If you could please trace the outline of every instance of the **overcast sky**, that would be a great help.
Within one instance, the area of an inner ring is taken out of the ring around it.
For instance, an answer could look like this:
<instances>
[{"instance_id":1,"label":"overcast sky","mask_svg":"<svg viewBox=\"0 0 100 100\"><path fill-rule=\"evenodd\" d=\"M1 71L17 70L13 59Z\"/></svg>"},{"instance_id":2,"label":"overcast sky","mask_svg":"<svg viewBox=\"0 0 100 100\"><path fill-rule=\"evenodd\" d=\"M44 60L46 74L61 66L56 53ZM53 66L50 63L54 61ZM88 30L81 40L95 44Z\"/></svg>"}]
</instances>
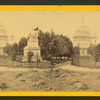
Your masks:
<instances>
[{"instance_id":1,"label":"overcast sky","mask_svg":"<svg viewBox=\"0 0 100 100\"><path fill-rule=\"evenodd\" d=\"M68 11L53 11L47 10L39 11L41 10L36 11L32 10L30 11L22 10L24 11L18 10L20 11L0 11L0 21L5 27L9 36L13 33L15 38L14 41L17 42L22 37L26 37L32 30L38 26L42 31L49 31L50 33L51 29L53 29L55 33L59 34L63 34L71 38L72 41L72 37L75 32L82 23L81 24L82 16L83 15L84 15L85 23L89 28L92 34L97 34L97 42L100 42L100 11Z\"/></svg>"}]
</instances>

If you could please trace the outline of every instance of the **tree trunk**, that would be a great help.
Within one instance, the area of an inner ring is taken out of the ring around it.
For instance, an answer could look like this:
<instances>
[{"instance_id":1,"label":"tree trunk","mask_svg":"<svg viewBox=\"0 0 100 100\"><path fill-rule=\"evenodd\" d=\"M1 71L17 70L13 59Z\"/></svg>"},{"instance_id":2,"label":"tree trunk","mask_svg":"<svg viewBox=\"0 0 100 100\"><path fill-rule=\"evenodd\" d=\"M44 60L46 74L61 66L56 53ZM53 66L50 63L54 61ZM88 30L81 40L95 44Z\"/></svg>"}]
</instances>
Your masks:
<instances>
[{"instance_id":1,"label":"tree trunk","mask_svg":"<svg viewBox=\"0 0 100 100\"><path fill-rule=\"evenodd\" d=\"M14 67L14 61L12 59L12 67Z\"/></svg>"}]
</instances>

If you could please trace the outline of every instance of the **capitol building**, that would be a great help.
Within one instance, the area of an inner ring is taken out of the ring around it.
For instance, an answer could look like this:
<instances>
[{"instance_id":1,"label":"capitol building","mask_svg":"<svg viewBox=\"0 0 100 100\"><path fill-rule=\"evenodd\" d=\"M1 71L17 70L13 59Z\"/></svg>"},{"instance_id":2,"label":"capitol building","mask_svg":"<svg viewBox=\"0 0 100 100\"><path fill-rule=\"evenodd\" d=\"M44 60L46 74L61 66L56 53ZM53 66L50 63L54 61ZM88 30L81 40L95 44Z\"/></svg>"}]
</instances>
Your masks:
<instances>
[{"instance_id":1,"label":"capitol building","mask_svg":"<svg viewBox=\"0 0 100 100\"><path fill-rule=\"evenodd\" d=\"M89 45L93 44L93 37L91 32L89 28L89 27L84 24L81 24L83 25L79 26L75 32L74 36L73 37L73 46L76 47L74 46L79 47L80 51L80 56L88 56L87 49L91 46ZM82 20L83 21L84 21L83 17Z\"/></svg>"},{"instance_id":2,"label":"capitol building","mask_svg":"<svg viewBox=\"0 0 100 100\"><path fill-rule=\"evenodd\" d=\"M8 42L8 36L5 28L4 25L1 24L0 27L0 56L3 56L4 54L3 50L6 45Z\"/></svg>"}]
</instances>

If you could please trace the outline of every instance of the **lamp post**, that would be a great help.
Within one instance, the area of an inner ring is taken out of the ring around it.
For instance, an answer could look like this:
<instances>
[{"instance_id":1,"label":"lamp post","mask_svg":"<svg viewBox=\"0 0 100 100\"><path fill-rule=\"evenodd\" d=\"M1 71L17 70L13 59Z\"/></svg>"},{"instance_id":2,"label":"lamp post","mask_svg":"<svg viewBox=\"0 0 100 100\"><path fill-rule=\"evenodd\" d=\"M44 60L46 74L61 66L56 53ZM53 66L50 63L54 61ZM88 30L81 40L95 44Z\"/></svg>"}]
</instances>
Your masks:
<instances>
[{"instance_id":1,"label":"lamp post","mask_svg":"<svg viewBox=\"0 0 100 100\"><path fill-rule=\"evenodd\" d=\"M95 68L96 66L96 43L97 37L95 33L94 35L93 39L94 37L95 47Z\"/></svg>"},{"instance_id":2,"label":"lamp post","mask_svg":"<svg viewBox=\"0 0 100 100\"><path fill-rule=\"evenodd\" d=\"M14 37L13 32L11 36L10 35L12 43L13 44Z\"/></svg>"},{"instance_id":3,"label":"lamp post","mask_svg":"<svg viewBox=\"0 0 100 100\"><path fill-rule=\"evenodd\" d=\"M52 70L53 61L52 56L52 40L51 38L50 48L51 60L50 58L51 66L51 72Z\"/></svg>"},{"instance_id":4,"label":"lamp post","mask_svg":"<svg viewBox=\"0 0 100 100\"><path fill-rule=\"evenodd\" d=\"M12 41L11 45L13 45L14 36L12 32L12 35L10 36L11 38L11 43ZM11 57L12 61L10 62L12 63L11 66L13 67L14 66L14 62L13 57ZM12 56L13 56L13 55L12 54Z\"/></svg>"},{"instance_id":5,"label":"lamp post","mask_svg":"<svg viewBox=\"0 0 100 100\"><path fill-rule=\"evenodd\" d=\"M53 48L52 47L53 43L52 38L53 40L52 36L53 30L51 28L51 32L50 41L51 39L50 43L51 41L50 46L50 50L51 60L50 58L51 66L51 72L53 68L52 64L53 66L53 58L52 60L53 56L52 51Z\"/></svg>"}]
</instances>

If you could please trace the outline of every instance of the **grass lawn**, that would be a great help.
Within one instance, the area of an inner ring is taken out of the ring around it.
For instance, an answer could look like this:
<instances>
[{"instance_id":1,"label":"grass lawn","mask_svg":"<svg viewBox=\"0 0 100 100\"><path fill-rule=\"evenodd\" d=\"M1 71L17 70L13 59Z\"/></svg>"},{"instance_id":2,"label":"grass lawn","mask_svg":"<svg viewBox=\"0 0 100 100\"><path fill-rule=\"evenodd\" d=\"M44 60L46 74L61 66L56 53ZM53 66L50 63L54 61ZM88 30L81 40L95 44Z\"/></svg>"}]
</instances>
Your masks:
<instances>
[{"instance_id":1,"label":"grass lawn","mask_svg":"<svg viewBox=\"0 0 100 100\"><path fill-rule=\"evenodd\" d=\"M95 61L91 59L85 58L81 58L80 57L79 62L80 67L85 67L94 68L100 68L100 62L96 62L96 67L95 66ZM24 62L20 63L15 61L14 63L14 67L28 68L36 68L37 66L36 62L30 62L32 63L26 62ZM12 63L11 60L7 59L0 59L0 67L12 67ZM48 61L42 61L44 62L39 62L38 64L38 68L47 68L56 67L54 66L56 65L50 65L52 64ZM59 66L58 67L63 65L63 63L67 65L69 63L65 61L58 63L56 66ZM77 66L78 64L77 58L74 58L74 64L72 64Z\"/></svg>"},{"instance_id":2,"label":"grass lawn","mask_svg":"<svg viewBox=\"0 0 100 100\"><path fill-rule=\"evenodd\" d=\"M29 62L31 63L27 62L21 62L21 63L14 61L14 67L18 67L27 68L36 68L37 67L37 63L35 62ZM0 66L3 67L12 67L12 61L8 59L0 59ZM52 64L48 61L42 61L44 62L39 62L38 64L38 68L50 68L56 66L54 65L50 65Z\"/></svg>"},{"instance_id":3,"label":"grass lawn","mask_svg":"<svg viewBox=\"0 0 100 100\"><path fill-rule=\"evenodd\" d=\"M97 68L100 68L100 62L96 62L96 67L95 64L95 60L87 58L84 58L80 57L79 60L79 66L82 67ZM72 64L77 66L78 65L78 61L77 58L74 58L74 64Z\"/></svg>"},{"instance_id":4,"label":"grass lawn","mask_svg":"<svg viewBox=\"0 0 100 100\"><path fill-rule=\"evenodd\" d=\"M17 67L30 68L37 68L37 63L35 62L30 62L32 63L27 62L23 62L21 63L15 62L14 66ZM49 68L54 67L53 64L52 66L50 62L39 62L38 64L38 68Z\"/></svg>"},{"instance_id":5,"label":"grass lawn","mask_svg":"<svg viewBox=\"0 0 100 100\"><path fill-rule=\"evenodd\" d=\"M85 91L90 92L88 91L99 92L100 90L100 72L96 72L80 71L76 71L68 70L59 68L52 71L52 72L49 70L42 70L42 71L38 69L33 69L25 71L15 70L17 71L9 70L0 70L0 91L5 92L5 91L12 92L16 91L16 92L20 91L29 92L36 92L34 91L41 92L59 92L61 91L64 92L70 91L68 92L74 91L72 92L78 91L83 92L81 91L87 92Z\"/></svg>"}]
</instances>

